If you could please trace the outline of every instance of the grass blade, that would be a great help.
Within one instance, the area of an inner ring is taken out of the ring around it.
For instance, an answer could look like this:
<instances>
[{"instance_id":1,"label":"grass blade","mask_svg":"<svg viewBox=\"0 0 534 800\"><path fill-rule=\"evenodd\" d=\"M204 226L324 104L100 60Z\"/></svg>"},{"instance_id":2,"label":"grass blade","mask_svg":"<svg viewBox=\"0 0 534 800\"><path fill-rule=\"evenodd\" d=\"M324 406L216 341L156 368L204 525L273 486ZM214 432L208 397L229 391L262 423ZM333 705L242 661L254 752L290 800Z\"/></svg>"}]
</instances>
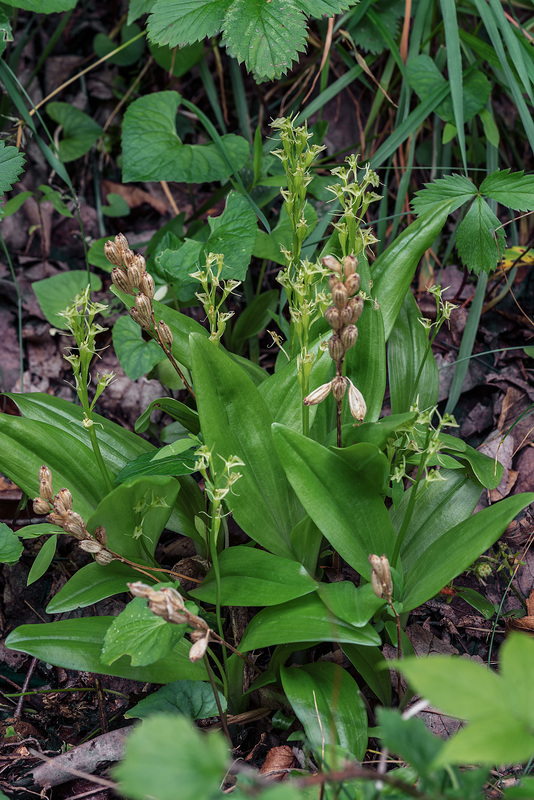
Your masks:
<instances>
[{"instance_id":1,"label":"grass blade","mask_svg":"<svg viewBox=\"0 0 534 800\"><path fill-rule=\"evenodd\" d=\"M440 0L444 27L447 55L448 75L453 109L459 144L465 173L467 173L467 162L463 107L463 77L458 24L454 0Z\"/></svg>"}]
</instances>

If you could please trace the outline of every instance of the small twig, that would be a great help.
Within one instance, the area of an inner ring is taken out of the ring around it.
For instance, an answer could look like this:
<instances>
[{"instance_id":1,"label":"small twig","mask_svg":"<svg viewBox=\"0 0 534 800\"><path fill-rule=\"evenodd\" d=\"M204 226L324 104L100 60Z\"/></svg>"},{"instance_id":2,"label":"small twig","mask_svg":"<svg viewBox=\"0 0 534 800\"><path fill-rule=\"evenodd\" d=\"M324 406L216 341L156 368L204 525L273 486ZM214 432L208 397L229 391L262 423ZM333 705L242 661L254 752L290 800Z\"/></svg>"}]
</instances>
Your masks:
<instances>
[{"instance_id":1,"label":"small twig","mask_svg":"<svg viewBox=\"0 0 534 800\"><path fill-rule=\"evenodd\" d=\"M24 680L22 688L22 692L26 692L37 664L38 659L34 657L31 662ZM14 718L20 718L22 714L22 710L24 702L24 695L21 695L17 703L17 705L13 715Z\"/></svg>"}]
</instances>

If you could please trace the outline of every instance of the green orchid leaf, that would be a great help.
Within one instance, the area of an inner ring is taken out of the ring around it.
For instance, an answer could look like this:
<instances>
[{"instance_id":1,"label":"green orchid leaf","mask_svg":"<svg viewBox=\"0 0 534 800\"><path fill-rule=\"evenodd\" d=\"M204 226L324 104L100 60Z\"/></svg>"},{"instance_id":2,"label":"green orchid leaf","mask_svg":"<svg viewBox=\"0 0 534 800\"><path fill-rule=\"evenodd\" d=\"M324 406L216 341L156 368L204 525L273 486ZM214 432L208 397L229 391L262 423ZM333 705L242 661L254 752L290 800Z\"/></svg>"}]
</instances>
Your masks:
<instances>
[{"instance_id":1,"label":"green orchid leaf","mask_svg":"<svg viewBox=\"0 0 534 800\"><path fill-rule=\"evenodd\" d=\"M78 570L54 596L46 608L47 614L58 614L95 604L106 598L128 591L127 582L134 582L142 577L143 581L150 580L146 575L142 575L132 567L118 561L114 561L104 566L94 562L90 563Z\"/></svg>"},{"instance_id":2,"label":"green orchid leaf","mask_svg":"<svg viewBox=\"0 0 534 800\"><path fill-rule=\"evenodd\" d=\"M298 562L273 555L265 551L243 546L227 548L220 554L218 568L220 575L220 596L219 600L222 605L251 606L264 606L278 605L314 591L318 584ZM217 583L213 567L208 573L201 586L189 593L194 597L203 601L215 602L217 595Z\"/></svg>"},{"instance_id":3,"label":"green orchid leaf","mask_svg":"<svg viewBox=\"0 0 534 800\"><path fill-rule=\"evenodd\" d=\"M13 564L17 563L23 551L23 546L17 534L12 531L5 523L0 523L0 563Z\"/></svg>"},{"instance_id":4,"label":"green orchid leaf","mask_svg":"<svg viewBox=\"0 0 534 800\"><path fill-rule=\"evenodd\" d=\"M107 630L116 618L103 616L63 620L56 622L20 626L10 633L5 643L8 648L29 654L45 662L68 669L115 676L146 682L164 684L183 679L207 681L208 677L202 660L193 664L189 659L190 643L181 639L170 654L145 667L132 667L129 657L123 657L109 665L104 665L100 658L101 649Z\"/></svg>"},{"instance_id":5,"label":"green orchid leaf","mask_svg":"<svg viewBox=\"0 0 534 800\"><path fill-rule=\"evenodd\" d=\"M29 586L45 574L53 559L56 551L57 538L57 534L51 534L43 544L31 567L27 580L27 585Z\"/></svg>"},{"instance_id":6,"label":"green orchid leaf","mask_svg":"<svg viewBox=\"0 0 534 800\"><path fill-rule=\"evenodd\" d=\"M62 102L49 102L46 107L47 114L62 128L62 135L59 141L59 158L64 163L75 160L84 156L103 133L103 128L88 115L70 103Z\"/></svg>"},{"instance_id":7,"label":"green orchid leaf","mask_svg":"<svg viewBox=\"0 0 534 800\"><path fill-rule=\"evenodd\" d=\"M364 704L359 695L357 684L347 671L335 664L323 662L292 668L281 667L281 678L284 691L293 709L303 726L308 740L313 749L320 753L325 745L338 744L349 753L360 760L364 757L367 745L367 713Z\"/></svg>"},{"instance_id":8,"label":"green orchid leaf","mask_svg":"<svg viewBox=\"0 0 534 800\"><path fill-rule=\"evenodd\" d=\"M205 719L219 714L219 708L214 697L213 689L209 683L187 680L180 680L168 684L142 700L126 712L125 717L142 719L157 713L186 715L192 719ZM224 712L227 707L226 698L219 691L219 703Z\"/></svg>"}]
</instances>

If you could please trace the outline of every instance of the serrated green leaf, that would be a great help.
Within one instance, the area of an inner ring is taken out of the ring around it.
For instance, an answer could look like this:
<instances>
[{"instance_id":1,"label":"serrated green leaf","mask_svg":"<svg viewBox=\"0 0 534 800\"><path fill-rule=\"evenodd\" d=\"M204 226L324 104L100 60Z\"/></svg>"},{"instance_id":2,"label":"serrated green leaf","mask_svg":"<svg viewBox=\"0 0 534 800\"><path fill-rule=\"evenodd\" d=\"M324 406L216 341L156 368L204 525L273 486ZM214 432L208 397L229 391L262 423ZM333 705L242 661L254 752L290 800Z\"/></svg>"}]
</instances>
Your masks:
<instances>
[{"instance_id":1,"label":"serrated green leaf","mask_svg":"<svg viewBox=\"0 0 534 800\"><path fill-rule=\"evenodd\" d=\"M0 143L0 199L6 191L10 191L13 185L17 180L23 170L25 160L24 156L16 147L10 146L5 146L3 139Z\"/></svg>"},{"instance_id":2,"label":"serrated green leaf","mask_svg":"<svg viewBox=\"0 0 534 800\"><path fill-rule=\"evenodd\" d=\"M119 781L120 793L132 800L144 800L149 797L159 800L176 800L178 790L180 800L210 800L220 794L220 786L224 780L229 764L228 745L221 733L207 734L198 730L186 716L168 715L155 715L134 731L128 739L124 759L112 774Z\"/></svg>"},{"instance_id":3,"label":"serrated green leaf","mask_svg":"<svg viewBox=\"0 0 534 800\"><path fill-rule=\"evenodd\" d=\"M66 321L64 317L60 316L59 312L64 310L73 303L76 296L85 290L90 279L91 291L100 291L102 283L99 277L92 273L88 276L86 270L70 270L33 283L32 286L42 311L49 323L56 328L66 330Z\"/></svg>"},{"instance_id":4,"label":"serrated green leaf","mask_svg":"<svg viewBox=\"0 0 534 800\"><path fill-rule=\"evenodd\" d=\"M129 658L124 657L107 666L102 663L100 655L105 633L115 618L108 616L71 619L42 624L21 625L10 633L5 643L8 648L27 653L53 665L75 670L117 676L147 682L164 684L181 679L204 680L208 678L203 662L190 663L189 657L190 643L181 639L172 652L164 658L145 667L132 667Z\"/></svg>"},{"instance_id":5,"label":"serrated green leaf","mask_svg":"<svg viewBox=\"0 0 534 800\"><path fill-rule=\"evenodd\" d=\"M153 340L145 341L140 326L129 316L121 316L115 323L113 327L113 346L120 364L127 376L132 380L136 380L149 372L152 368L166 357L160 346Z\"/></svg>"},{"instance_id":6,"label":"serrated green leaf","mask_svg":"<svg viewBox=\"0 0 534 800\"><path fill-rule=\"evenodd\" d=\"M419 215L441 205L448 199L451 201L450 212L451 213L465 203L473 198L477 192L475 185L465 176L457 174L452 175L441 178L431 183L425 184L425 189L419 190L416 194L412 201L412 206L415 213Z\"/></svg>"},{"instance_id":7,"label":"serrated green leaf","mask_svg":"<svg viewBox=\"0 0 534 800\"><path fill-rule=\"evenodd\" d=\"M59 157L62 162L67 162L75 160L86 154L97 140L103 133L102 127L81 110L69 103L63 102L52 102L47 104L46 109L49 116L63 128L62 137L59 141Z\"/></svg>"},{"instance_id":8,"label":"serrated green leaf","mask_svg":"<svg viewBox=\"0 0 534 800\"><path fill-rule=\"evenodd\" d=\"M57 535L53 534L45 541L40 550L33 563L27 578L27 585L29 586L40 578L47 570L51 563L56 551Z\"/></svg>"},{"instance_id":9,"label":"serrated green leaf","mask_svg":"<svg viewBox=\"0 0 534 800\"><path fill-rule=\"evenodd\" d=\"M147 31L149 39L160 45L166 45L174 47L184 44L190 44L208 37L215 36L222 28L224 15L231 0L206 0L200 4L197 0L156 0L148 20Z\"/></svg>"},{"instance_id":10,"label":"serrated green leaf","mask_svg":"<svg viewBox=\"0 0 534 800\"><path fill-rule=\"evenodd\" d=\"M155 0L130 0L129 4L127 22L128 25L137 20L141 16L150 12L154 4Z\"/></svg>"},{"instance_id":11,"label":"serrated green leaf","mask_svg":"<svg viewBox=\"0 0 534 800\"><path fill-rule=\"evenodd\" d=\"M366 15L355 24L351 19L347 27L357 47L374 54L378 54L389 48L389 44L379 28L374 25L370 16ZM390 34L391 38L395 41L399 29L400 19L405 11L405 0L375 0L372 9L379 17L386 31Z\"/></svg>"},{"instance_id":12,"label":"serrated green leaf","mask_svg":"<svg viewBox=\"0 0 534 800\"><path fill-rule=\"evenodd\" d=\"M175 120L181 97L176 91L163 91L144 96L130 104L125 114L123 125L123 182L144 181L171 181L192 183L225 180L233 171L214 142L198 145L184 145L177 134ZM232 133L220 137L220 144L225 148L234 168L239 169L244 165L249 155L249 145L245 139Z\"/></svg>"},{"instance_id":13,"label":"serrated green leaf","mask_svg":"<svg viewBox=\"0 0 534 800\"><path fill-rule=\"evenodd\" d=\"M210 684L198 681L182 680L168 684L139 702L125 713L126 718L138 718L143 719L156 713L177 714L182 714L194 719L205 719L219 714L219 709L215 700L212 688ZM219 691L219 702L224 713L228 705L226 699Z\"/></svg>"},{"instance_id":14,"label":"serrated green leaf","mask_svg":"<svg viewBox=\"0 0 534 800\"><path fill-rule=\"evenodd\" d=\"M0 563L13 564L17 563L23 551L23 546L18 537L5 523L0 523Z\"/></svg>"},{"instance_id":15,"label":"serrated green leaf","mask_svg":"<svg viewBox=\"0 0 534 800\"><path fill-rule=\"evenodd\" d=\"M294 0L272 0L268 4L263 0L233 0L225 16L223 31L223 43L227 46L229 53L241 63L260 80L272 80L285 74L292 64L305 49L306 39L306 17Z\"/></svg>"},{"instance_id":16,"label":"serrated green leaf","mask_svg":"<svg viewBox=\"0 0 534 800\"><path fill-rule=\"evenodd\" d=\"M104 664L109 665L124 655L130 655L132 667L148 665L168 655L183 636L187 628L187 624L178 625L166 621L160 616L155 615L148 607L146 600L137 597L127 605L125 609L116 617L106 633L102 649L101 658Z\"/></svg>"},{"instance_id":17,"label":"serrated green leaf","mask_svg":"<svg viewBox=\"0 0 534 800\"><path fill-rule=\"evenodd\" d=\"M495 200L501 204L518 211L530 211L534 209L534 175L524 175L523 171L511 173L510 169L495 171L485 179L480 187L480 193Z\"/></svg>"},{"instance_id":18,"label":"serrated green leaf","mask_svg":"<svg viewBox=\"0 0 534 800\"><path fill-rule=\"evenodd\" d=\"M307 16L317 18L322 16L326 16L330 17L340 13L356 3L358 0L294 0L294 4L302 10Z\"/></svg>"},{"instance_id":19,"label":"serrated green leaf","mask_svg":"<svg viewBox=\"0 0 534 800\"><path fill-rule=\"evenodd\" d=\"M457 230L456 242L458 253L467 269L478 274L482 272L489 273L496 269L500 256L505 250L505 236L500 222L487 203L481 196L477 195L474 200Z\"/></svg>"}]
</instances>

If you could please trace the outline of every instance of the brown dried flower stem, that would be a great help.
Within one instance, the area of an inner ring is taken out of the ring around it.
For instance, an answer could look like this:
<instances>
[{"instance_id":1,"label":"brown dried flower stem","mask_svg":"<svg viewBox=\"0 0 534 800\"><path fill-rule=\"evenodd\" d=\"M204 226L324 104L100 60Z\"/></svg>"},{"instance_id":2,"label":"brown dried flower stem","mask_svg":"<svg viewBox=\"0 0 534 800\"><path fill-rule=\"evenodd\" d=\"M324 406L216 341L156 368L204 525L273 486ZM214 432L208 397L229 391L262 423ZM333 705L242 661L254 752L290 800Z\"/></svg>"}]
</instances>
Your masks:
<instances>
[{"instance_id":1,"label":"brown dried flower stem","mask_svg":"<svg viewBox=\"0 0 534 800\"><path fill-rule=\"evenodd\" d=\"M191 396L196 402L196 397L193 389L185 377L172 353L172 349L163 342L160 336L157 328L155 324L155 320L153 317L154 329L154 333L148 331L163 350L166 356L177 373L180 379Z\"/></svg>"}]
</instances>

